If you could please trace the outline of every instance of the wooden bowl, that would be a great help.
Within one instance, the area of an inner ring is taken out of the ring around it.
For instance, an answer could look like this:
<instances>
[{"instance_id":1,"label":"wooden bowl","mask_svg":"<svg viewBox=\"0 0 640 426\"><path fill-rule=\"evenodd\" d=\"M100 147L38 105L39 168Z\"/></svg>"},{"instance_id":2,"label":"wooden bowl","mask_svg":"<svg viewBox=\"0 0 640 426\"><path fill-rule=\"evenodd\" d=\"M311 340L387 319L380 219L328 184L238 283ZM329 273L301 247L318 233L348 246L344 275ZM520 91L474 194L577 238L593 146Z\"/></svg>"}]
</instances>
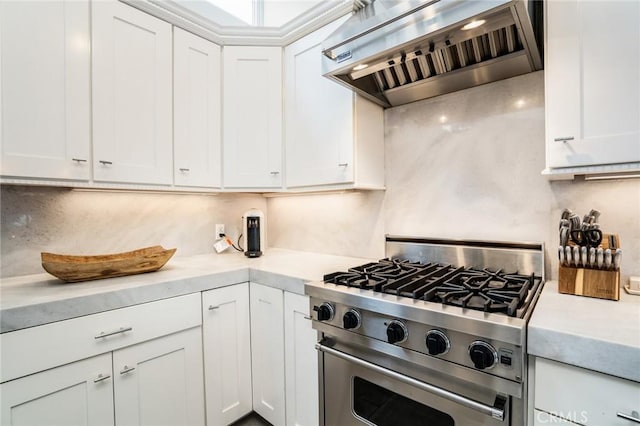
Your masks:
<instances>
[{"instance_id":1,"label":"wooden bowl","mask_svg":"<svg viewBox=\"0 0 640 426\"><path fill-rule=\"evenodd\" d=\"M177 249L165 249L161 246L152 246L128 252L104 255L85 256L69 255L64 255L42 252L41 257L43 268L52 275L66 282L75 282L102 279L136 274L156 271L165 265L167 261L171 258Z\"/></svg>"}]
</instances>

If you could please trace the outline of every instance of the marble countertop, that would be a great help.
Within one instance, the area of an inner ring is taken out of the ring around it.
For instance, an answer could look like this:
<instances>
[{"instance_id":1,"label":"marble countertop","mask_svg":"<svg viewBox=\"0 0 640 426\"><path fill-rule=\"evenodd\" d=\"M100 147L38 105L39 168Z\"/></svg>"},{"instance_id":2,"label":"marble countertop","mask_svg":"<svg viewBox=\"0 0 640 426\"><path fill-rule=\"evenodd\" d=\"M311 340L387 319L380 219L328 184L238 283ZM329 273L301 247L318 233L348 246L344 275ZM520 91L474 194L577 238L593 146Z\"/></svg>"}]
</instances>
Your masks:
<instances>
[{"instance_id":1,"label":"marble countertop","mask_svg":"<svg viewBox=\"0 0 640 426\"><path fill-rule=\"evenodd\" d=\"M529 323L528 334L528 354L534 355L640 382L640 296L631 296L621 289L621 300L615 301L570 295L558 293L557 281L548 281L545 286Z\"/></svg>"},{"instance_id":2,"label":"marble countertop","mask_svg":"<svg viewBox=\"0 0 640 426\"><path fill-rule=\"evenodd\" d=\"M347 257L279 249L268 249L262 257L250 259L239 253L208 254L189 257L171 259L162 269L156 272L109 279L67 284L46 273L2 279L0 286L0 332L7 332L133 305L249 281L257 282L300 294L304 293L304 282L321 280L324 274L366 263L371 259Z\"/></svg>"},{"instance_id":3,"label":"marble countertop","mask_svg":"<svg viewBox=\"0 0 640 426\"><path fill-rule=\"evenodd\" d=\"M324 274L362 264L372 260L279 249L268 249L261 258L249 259L239 253L210 254L172 259L159 271L153 273L71 284L66 284L45 273L4 279L0 282L0 332L6 332L138 304L249 281L257 282L288 291L303 294L305 282L321 280ZM548 281L545 286L529 323L528 336L528 353L534 355L640 382L640 297L621 292L621 301L614 301L559 294L556 281Z\"/></svg>"}]
</instances>

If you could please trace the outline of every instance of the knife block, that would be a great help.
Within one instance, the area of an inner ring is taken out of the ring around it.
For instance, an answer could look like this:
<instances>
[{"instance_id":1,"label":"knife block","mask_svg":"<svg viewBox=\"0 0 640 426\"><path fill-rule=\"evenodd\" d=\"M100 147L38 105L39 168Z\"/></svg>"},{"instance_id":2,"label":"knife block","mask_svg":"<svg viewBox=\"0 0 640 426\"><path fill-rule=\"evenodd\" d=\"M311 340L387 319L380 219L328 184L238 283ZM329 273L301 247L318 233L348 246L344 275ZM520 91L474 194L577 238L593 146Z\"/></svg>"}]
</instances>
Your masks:
<instances>
[{"instance_id":1,"label":"knife block","mask_svg":"<svg viewBox=\"0 0 640 426\"><path fill-rule=\"evenodd\" d=\"M620 297L620 270L606 270L567 266L559 265L558 286L559 293L577 295L612 300L618 301ZM608 239L608 234L603 234L603 243L599 246L605 249L609 248ZM572 241L569 246L575 245Z\"/></svg>"}]
</instances>

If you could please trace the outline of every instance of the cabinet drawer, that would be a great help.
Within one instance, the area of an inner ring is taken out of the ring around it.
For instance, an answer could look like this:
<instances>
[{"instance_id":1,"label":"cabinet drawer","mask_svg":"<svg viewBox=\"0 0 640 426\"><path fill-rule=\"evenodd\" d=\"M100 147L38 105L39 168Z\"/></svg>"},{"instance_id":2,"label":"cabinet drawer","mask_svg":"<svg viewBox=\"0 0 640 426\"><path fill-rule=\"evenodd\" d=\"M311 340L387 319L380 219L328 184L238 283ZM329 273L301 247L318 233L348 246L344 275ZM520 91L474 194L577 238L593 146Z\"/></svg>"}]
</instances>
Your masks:
<instances>
[{"instance_id":1,"label":"cabinet drawer","mask_svg":"<svg viewBox=\"0 0 640 426\"><path fill-rule=\"evenodd\" d=\"M200 293L187 295L100 313L8 333L0 335L1 361L0 382L3 382L88 357L193 327L201 324L200 301Z\"/></svg>"},{"instance_id":2,"label":"cabinet drawer","mask_svg":"<svg viewBox=\"0 0 640 426\"><path fill-rule=\"evenodd\" d=\"M640 383L634 382L549 360L537 358L535 365L535 408L582 425L632 426L635 422L618 417L618 413L629 416L633 411L640 412Z\"/></svg>"}]
</instances>

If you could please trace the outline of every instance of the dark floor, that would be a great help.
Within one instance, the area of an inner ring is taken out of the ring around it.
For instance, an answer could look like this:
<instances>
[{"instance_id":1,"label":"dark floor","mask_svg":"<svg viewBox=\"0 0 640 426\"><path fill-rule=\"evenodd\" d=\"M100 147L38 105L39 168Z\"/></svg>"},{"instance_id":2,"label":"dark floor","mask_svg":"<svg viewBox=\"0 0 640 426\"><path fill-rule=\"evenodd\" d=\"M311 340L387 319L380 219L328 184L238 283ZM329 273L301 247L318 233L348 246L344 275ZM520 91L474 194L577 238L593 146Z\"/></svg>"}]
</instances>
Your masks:
<instances>
[{"instance_id":1,"label":"dark floor","mask_svg":"<svg viewBox=\"0 0 640 426\"><path fill-rule=\"evenodd\" d=\"M273 426L256 413L253 412L239 420L230 426Z\"/></svg>"}]
</instances>

